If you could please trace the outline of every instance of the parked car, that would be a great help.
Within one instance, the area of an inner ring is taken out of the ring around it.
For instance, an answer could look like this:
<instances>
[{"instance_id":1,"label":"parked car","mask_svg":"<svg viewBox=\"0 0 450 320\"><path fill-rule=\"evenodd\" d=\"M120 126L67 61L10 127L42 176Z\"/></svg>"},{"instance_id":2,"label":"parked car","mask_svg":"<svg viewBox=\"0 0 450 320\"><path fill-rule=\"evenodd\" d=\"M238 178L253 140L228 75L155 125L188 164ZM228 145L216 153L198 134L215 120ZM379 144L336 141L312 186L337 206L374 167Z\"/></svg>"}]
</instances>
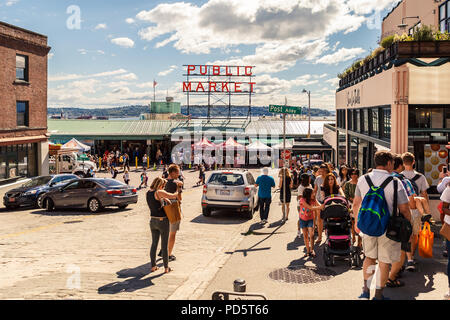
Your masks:
<instances>
[{"instance_id":1,"label":"parked car","mask_svg":"<svg viewBox=\"0 0 450 320\"><path fill-rule=\"evenodd\" d=\"M75 179L80 179L75 174L59 174L58 175L40 176L31 178L31 180L23 184L19 187L6 192L3 199L4 204L7 209L14 209L20 207L40 207L40 201L42 200L42 196L47 192L63 184Z\"/></svg>"},{"instance_id":2,"label":"parked car","mask_svg":"<svg viewBox=\"0 0 450 320\"><path fill-rule=\"evenodd\" d=\"M104 178L82 178L55 189L45 194L42 203L42 207L48 211L52 211L58 208L87 208L90 212L95 213L101 210L105 207L114 206L124 209L130 204L137 203L138 199L137 190L117 180Z\"/></svg>"},{"instance_id":3,"label":"parked car","mask_svg":"<svg viewBox=\"0 0 450 320\"><path fill-rule=\"evenodd\" d=\"M242 170L224 170L220 171L213 171L203 189L202 204L203 216L210 216L212 211L218 209L234 209L238 212L243 212L248 219L252 219L257 203L257 189L255 186L255 180L250 172Z\"/></svg>"}]
</instances>

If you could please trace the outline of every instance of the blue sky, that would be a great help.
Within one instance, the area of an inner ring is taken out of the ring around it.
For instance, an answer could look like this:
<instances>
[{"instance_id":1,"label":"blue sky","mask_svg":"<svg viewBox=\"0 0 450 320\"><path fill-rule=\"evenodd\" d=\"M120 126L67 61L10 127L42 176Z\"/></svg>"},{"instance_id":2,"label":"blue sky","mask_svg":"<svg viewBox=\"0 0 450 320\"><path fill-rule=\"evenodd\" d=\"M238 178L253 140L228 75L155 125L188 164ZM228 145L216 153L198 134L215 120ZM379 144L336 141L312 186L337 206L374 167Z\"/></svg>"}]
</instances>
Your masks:
<instances>
[{"instance_id":1,"label":"blue sky","mask_svg":"<svg viewBox=\"0 0 450 320\"><path fill-rule=\"evenodd\" d=\"M232 0L174 1L98 0L92 1L38 0L0 0L0 20L46 35L52 48L49 58L49 107L108 107L135 104L148 104L153 97L153 78L158 82L156 95L158 100L164 99L167 91L184 105L186 99L182 92L183 64L221 63L226 64L255 65L257 95L253 98L254 106L283 103L286 96L290 105L305 105L308 97L300 92L305 88L312 91L312 106L333 110L336 84L336 73L341 72L357 58L362 58L375 48L381 32L381 19L399 0Z\"/></svg>"}]
</instances>

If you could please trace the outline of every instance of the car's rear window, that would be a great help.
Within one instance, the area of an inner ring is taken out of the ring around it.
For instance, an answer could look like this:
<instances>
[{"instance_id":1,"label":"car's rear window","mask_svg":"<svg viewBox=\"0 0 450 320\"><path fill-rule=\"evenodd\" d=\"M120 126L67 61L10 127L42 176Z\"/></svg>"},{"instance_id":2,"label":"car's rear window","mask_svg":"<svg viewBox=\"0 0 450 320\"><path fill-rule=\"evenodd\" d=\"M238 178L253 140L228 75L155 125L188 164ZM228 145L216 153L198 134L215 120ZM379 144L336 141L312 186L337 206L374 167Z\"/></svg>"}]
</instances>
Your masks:
<instances>
[{"instance_id":1,"label":"car's rear window","mask_svg":"<svg viewBox=\"0 0 450 320\"><path fill-rule=\"evenodd\" d=\"M107 187L122 187L127 185L119 181L112 179L104 179L102 180L98 180L97 182Z\"/></svg>"},{"instance_id":2,"label":"car's rear window","mask_svg":"<svg viewBox=\"0 0 450 320\"><path fill-rule=\"evenodd\" d=\"M244 185L244 179L242 175L241 174L225 173L216 173L211 176L211 177L208 183L208 184L219 185L237 186Z\"/></svg>"}]
</instances>

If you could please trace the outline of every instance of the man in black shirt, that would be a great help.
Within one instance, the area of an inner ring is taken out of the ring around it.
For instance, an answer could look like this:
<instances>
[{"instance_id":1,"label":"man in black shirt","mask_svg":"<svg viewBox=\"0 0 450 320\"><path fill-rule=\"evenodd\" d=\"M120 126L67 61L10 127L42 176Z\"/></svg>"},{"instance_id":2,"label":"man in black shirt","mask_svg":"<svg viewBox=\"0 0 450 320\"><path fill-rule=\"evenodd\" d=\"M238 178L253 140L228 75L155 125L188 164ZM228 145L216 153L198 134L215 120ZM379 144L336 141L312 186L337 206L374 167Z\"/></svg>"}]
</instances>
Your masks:
<instances>
[{"instance_id":1,"label":"man in black shirt","mask_svg":"<svg viewBox=\"0 0 450 320\"><path fill-rule=\"evenodd\" d=\"M180 174L180 170L179 165L173 164L168 167L168 177L166 186L165 191L169 193L175 193L180 191L180 202L182 197L181 195L183 183L177 180ZM170 225L169 242L168 246L169 256L169 261L173 261L176 259L174 255L172 255L172 251L175 243L176 233L180 227L180 222L178 222Z\"/></svg>"}]
</instances>

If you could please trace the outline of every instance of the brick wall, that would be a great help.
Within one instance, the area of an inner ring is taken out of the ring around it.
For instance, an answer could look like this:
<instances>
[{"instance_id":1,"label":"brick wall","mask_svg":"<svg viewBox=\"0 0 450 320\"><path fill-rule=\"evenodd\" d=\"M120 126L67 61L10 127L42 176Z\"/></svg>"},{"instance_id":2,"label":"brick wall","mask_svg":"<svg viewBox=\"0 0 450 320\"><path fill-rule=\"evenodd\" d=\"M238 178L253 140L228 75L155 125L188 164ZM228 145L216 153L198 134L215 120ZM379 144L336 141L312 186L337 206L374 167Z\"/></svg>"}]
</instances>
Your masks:
<instances>
[{"instance_id":1,"label":"brick wall","mask_svg":"<svg viewBox=\"0 0 450 320\"><path fill-rule=\"evenodd\" d=\"M50 49L47 45L47 37L40 35L0 23L0 138L5 138L44 135L47 131L47 55ZM17 128L16 109L16 101L28 101L29 109L29 124L28 128ZM28 83L20 83L16 82L16 54L24 55L28 57Z\"/></svg>"}]
</instances>

